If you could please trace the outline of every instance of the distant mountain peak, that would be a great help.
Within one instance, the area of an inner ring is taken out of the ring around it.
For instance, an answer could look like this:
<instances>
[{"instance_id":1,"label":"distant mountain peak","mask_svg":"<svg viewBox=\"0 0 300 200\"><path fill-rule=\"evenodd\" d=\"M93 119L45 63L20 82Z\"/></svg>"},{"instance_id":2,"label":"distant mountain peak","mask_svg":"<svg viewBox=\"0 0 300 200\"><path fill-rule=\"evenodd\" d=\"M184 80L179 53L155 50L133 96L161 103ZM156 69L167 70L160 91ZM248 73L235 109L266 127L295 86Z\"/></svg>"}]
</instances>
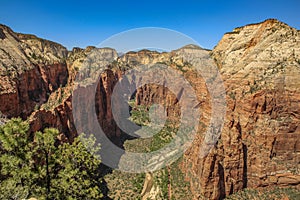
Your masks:
<instances>
[{"instance_id":1,"label":"distant mountain peak","mask_svg":"<svg viewBox=\"0 0 300 200\"><path fill-rule=\"evenodd\" d=\"M189 44L187 45L186 45L180 48L181 49L204 49L199 46L194 44Z\"/></svg>"}]
</instances>

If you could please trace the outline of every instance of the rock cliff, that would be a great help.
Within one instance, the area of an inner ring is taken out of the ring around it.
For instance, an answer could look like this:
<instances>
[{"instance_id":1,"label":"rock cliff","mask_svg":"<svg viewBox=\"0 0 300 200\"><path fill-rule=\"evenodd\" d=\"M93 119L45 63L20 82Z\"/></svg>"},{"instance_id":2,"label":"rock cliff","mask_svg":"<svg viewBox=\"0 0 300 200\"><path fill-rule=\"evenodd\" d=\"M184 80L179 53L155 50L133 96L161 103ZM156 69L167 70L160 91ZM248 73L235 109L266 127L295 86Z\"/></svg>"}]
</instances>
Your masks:
<instances>
[{"instance_id":1,"label":"rock cliff","mask_svg":"<svg viewBox=\"0 0 300 200\"><path fill-rule=\"evenodd\" d=\"M112 90L120 75L120 71L116 69L112 70L108 70L102 73L101 78L98 83L97 90L95 96L91 95L94 91L87 92L89 88L74 90L74 81L77 73L83 65L83 63L87 56L95 47L88 47L85 49L77 48L73 48L73 50L68 53L67 63L67 67L69 71L69 79L67 84L63 87L52 93L46 103L42 105L40 109L32 113L30 117L31 126L31 130L35 131L43 129L46 127L56 127L67 137L64 139L72 141L74 137L76 137L78 133L74 124L72 109L72 96L73 92L78 92L77 96L85 98L79 106L83 107L89 107L83 103L90 103L90 101L95 100L95 103L98 121L106 134L117 144L121 145L121 140L120 131L117 126L112 117L112 112L110 103L111 99ZM98 51L111 53L117 55L116 51L112 49L102 49ZM91 118L92 113L87 113Z\"/></svg>"},{"instance_id":2,"label":"rock cliff","mask_svg":"<svg viewBox=\"0 0 300 200\"><path fill-rule=\"evenodd\" d=\"M0 24L1 39L0 40L0 72L1 76L0 99L1 103L0 108L1 112L8 117L14 117L21 116L23 119L27 117L42 104L46 102L50 94L57 89L67 83L68 75L67 65L65 61L67 54L66 48L56 43L41 39L34 36L14 33L10 28Z\"/></svg>"},{"instance_id":3,"label":"rock cliff","mask_svg":"<svg viewBox=\"0 0 300 200\"><path fill-rule=\"evenodd\" d=\"M226 89L227 97L227 112L225 125L218 143L208 156L202 159L198 157L201 138L196 138L192 149L186 153L183 165L187 175L186 177L190 180L195 199L201 198L218 199L247 187L253 188L275 186L299 185L300 181L299 169L300 151L299 141L300 137L299 107L300 83L298 78L300 73L300 36L299 31L277 20L267 20L261 23L249 25L234 29L231 33L226 33L211 54L220 69Z\"/></svg>"}]
</instances>

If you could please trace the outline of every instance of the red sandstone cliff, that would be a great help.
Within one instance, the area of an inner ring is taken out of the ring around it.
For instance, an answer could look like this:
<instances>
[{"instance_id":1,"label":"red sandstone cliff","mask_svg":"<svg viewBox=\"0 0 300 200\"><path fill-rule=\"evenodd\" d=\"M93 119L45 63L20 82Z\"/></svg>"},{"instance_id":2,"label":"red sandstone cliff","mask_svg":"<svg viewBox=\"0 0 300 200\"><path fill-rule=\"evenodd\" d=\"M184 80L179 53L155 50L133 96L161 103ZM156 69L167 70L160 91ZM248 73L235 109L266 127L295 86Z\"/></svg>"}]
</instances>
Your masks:
<instances>
[{"instance_id":1,"label":"red sandstone cliff","mask_svg":"<svg viewBox=\"0 0 300 200\"><path fill-rule=\"evenodd\" d=\"M227 112L225 125L218 143L208 156L202 159L198 157L201 138L196 139L191 149L186 153L183 165L195 199L203 197L211 199L219 199L246 187L255 188L261 187L299 185L300 181L299 167L300 153L300 114L300 84L299 80L300 36L299 31L287 25L276 20L268 20L262 23L249 25L234 29L234 31L226 34L212 52L212 55L219 67L225 84L227 95Z\"/></svg>"},{"instance_id":2,"label":"red sandstone cliff","mask_svg":"<svg viewBox=\"0 0 300 200\"><path fill-rule=\"evenodd\" d=\"M38 38L32 35L16 34L9 28L3 25L0 25L1 38L0 39L0 73L1 77L0 86L0 109L2 113L8 117L15 117L20 116L24 119L31 114L35 108L37 109L40 105L46 102L50 94L61 86L65 85L67 83L68 73L66 62L64 60L67 55L67 50L59 44Z\"/></svg>"}]
</instances>

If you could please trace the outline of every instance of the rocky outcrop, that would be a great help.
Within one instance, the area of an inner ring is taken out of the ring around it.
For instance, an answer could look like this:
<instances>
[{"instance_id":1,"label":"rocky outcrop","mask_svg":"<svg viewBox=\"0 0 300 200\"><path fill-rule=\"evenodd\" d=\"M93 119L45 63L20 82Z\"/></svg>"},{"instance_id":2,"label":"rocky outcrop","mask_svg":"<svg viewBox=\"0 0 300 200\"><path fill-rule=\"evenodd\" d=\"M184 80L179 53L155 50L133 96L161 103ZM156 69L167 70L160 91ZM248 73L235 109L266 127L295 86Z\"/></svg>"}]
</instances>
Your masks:
<instances>
[{"instance_id":1,"label":"rocky outcrop","mask_svg":"<svg viewBox=\"0 0 300 200\"><path fill-rule=\"evenodd\" d=\"M15 117L20 116L24 119L31 114L35 108L46 102L49 94L67 83L68 76L68 72L66 64L64 60L67 54L67 50L59 44L38 38L31 35L16 34L9 28L0 24L1 35L0 44L0 73L1 77L0 98L1 103L0 108L1 112L8 117Z\"/></svg>"},{"instance_id":2,"label":"rocky outcrop","mask_svg":"<svg viewBox=\"0 0 300 200\"><path fill-rule=\"evenodd\" d=\"M117 54L115 50L109 49L95 49L95 47L87 47L86 49L74 48L69 54L67 61L70 76L69 77L68 83L65 87L57 89L57 92L51 94L47 102L38 110L30 116L31 127L31 131L41 130L47 127L55 127L65 134L67 140L71 141L80 133L84 130L84 127L91 127L93 126L91 118L93 117L93 113L83 109L86 115L86 119L76 121L78 128L83 126L82 130L77 130L74 123L73 114L80 116L83 113L79 114L73 113L73 107L78 106L82 108L88 108L92 100L95 101L97 119L103 130L109 138L117 144L121 146L121 132L114 120L112 115L111 100L113 89L121 74L121 71L116 68L112 70L107 70L101 73L101 77L97 85L96 94L93 85L85 87L74 88L75 77L77 72L82 68L84 61L92 50L99 51L112 54L116 56ZM77 100L81 104L72 105L72 99L75 92Z\"/></svg>"},{"instance_id":3,"label":"rocky outcrop","mask_svg":"<svg viewBox=\"0 0 300 200\"><path fill-rule=\"evenodd\" d=\"M186 153L183 168L187 175L195 199L207 198L212 199L220 199L225 196L247 187L253 188L275 186L299 185L300 181L299 163L300 157L300 123L299 118L300 106L300 84L299 80L300 36L299 31L287 25L276 20L267 20L267 21L234 29L234 31L226 34L212 52L212 55L219 67L225 84L227 95L227 112L225 125L218 143L208 156L202 159L198 156L202 141L200 137L196 138L192 148Z\"/></svg>"},{"instance_id":4,"label":"rocky outcrop","mask_svg":"<svg viewBox=\"0 0 300 200\"><path fill-rule=\"evenodd\" d=\"M33 132L43 130L44 128L51 127L55 127L62 133L61 138L62 141L73 141L74 137L77 136L76 128L75 127L73 122L72 107L71 100L71 96L70 96L57 106L52 109L41 109L33 112L30 117L29 119L30 123L30 130Z\"/></svg>"},{"instance_id":5,"label":"rocky outcrop","mask_svg":"<svg viewBox=\"0 0 300 200\"><path fill-rule=\"evenodd\" d=\"M66 64L68 72L68 78L67 82L64 86L59 88L54 92L51 93L48 99L39 109L32 113L29 118L31 131L36 132L34 131L42 130L47 127L56 127L60 132L64 133L65 138L64 139L72 141L77 134L77 132L74 123L72 111L72 92L76 74L82 65L83 61L87 56L89 52L91 52L94 47L90 47L83 49L75 47L68 54L66 60Z\"/></svg>"}]
</instances>

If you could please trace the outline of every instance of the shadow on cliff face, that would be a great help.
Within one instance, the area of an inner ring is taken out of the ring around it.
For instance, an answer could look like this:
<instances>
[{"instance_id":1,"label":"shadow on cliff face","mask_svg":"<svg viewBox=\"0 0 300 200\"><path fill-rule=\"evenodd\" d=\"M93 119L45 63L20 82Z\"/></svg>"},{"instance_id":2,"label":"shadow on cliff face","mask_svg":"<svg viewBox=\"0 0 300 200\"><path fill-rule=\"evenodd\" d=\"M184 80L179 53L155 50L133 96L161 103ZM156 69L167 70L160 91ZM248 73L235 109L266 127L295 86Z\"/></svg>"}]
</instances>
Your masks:
<instances>
[{"instance_id":1,"label":"shadow on cliff face","mask_svg":"<svg viewBox=\"0 0 300 200\"><path fill-rule=\"evenodd\" d=\"M247 147L244 143L242 146L243 152L243 158L244 156L243 163L244 161L243 166L243 188L247 188L248 179L247 176L247 165L248 151Z\"/></svg>"},{"instance_id":2,"label":"shadow on cliff face","mask_svg":"<svg viewBox=\"0 0 300 200\"><path fill-rule=\"evenodd\" d=\"M99 168L100 175L103 179L102 180L102 184L103 200L112 200L111 196L110 198L109 195L110 189L107 184L107 181L105 180L105 176L109 174L112 174L115 169L108 166L103 163L102 162ZM137 138L126 134L122 132L121 131L120 137L113 137L109 140L112 140L110 141L117 145L121 148L124 149L124 143L128 140L132 140L137 139ZM119 159L121 159L122 155L121 153L119 156ZM115 163L116 165L119 163Z\"/></svg>"},{"instance_id":3,"label":"shadow on cliff face","mask_svg":"<svg viewBox=\"0 0 300 200\"><path fill-rule=\"evenodd\" d=\"M112 199L109 197L110 189L114 188L109 188L105 179L106 175L111 174L114 170L123 169L119 166L122 156L126 153L124 145L126 141L139 139L139 135L134 134L143 128L132 121L131 120L131 112L133 108L131 104L123 99L121 103L111 104L113 89L116 83L116 74L114 74L110 71L106 71L97 84L97 86L93 85L82 88L78 88L74 91L75 95L73 95L73 102L81 102L81 104L74 107L73 103L73 113L74 119L78 133L83 132L87 134L94 134L101 145L101 149L100 154L102 162L99 172L103 178L102 186L103 194L104 195L103 199ZM167 106L168 118L170 120L174 118L179 121L180 111L177 97L166 88L153 85L140 87L141 88L133 93L129 100L134 101L132 103L138 106L144 105L148 107L153 104L166 104L166 97L168 97L170 105ZM120 122L115 121L122 117L122 123L126 125L126 133L118 126ZM128 167L134 169L135 165L133 161L128 160ZM93 88L97 88L95 96L89 95L93 93ZM113 112L113 107L118 110L117 113ZM154 92L157 95L153 97Z\"/></svg>"},{"instance_id":4,"label":"shadow on cliff face","mask_svg":"<svg viewBox=\"0 0 300 200\"><path fill-rule=\"evenodd\" d=\"M76 88L73 92L72 99L72 110L74 122L76 126L76 132L71 134L84 133L88 135L94 134L101 146L100 155L102 162L101 166L99 168L100 177L105 177L107 174L111 174L114 169L118 169L118 165L121 158L125 152L124 149L124 142L135 138L136 137L124 133L118 126L114 118L119 116L113 116L112 110L111 99L114 87L118 79L118 75L107 69L100 77L98 82L96 83L81 87ZM102 183L103 199L112 199L108 196L109 192L109 189L104 178L103 178ZM125 119L127 124L133 123L129 119ZM129 108L128 102L125 107ZM132 131L138 131L136 129Z\"/></svg>"}]
</instances>

